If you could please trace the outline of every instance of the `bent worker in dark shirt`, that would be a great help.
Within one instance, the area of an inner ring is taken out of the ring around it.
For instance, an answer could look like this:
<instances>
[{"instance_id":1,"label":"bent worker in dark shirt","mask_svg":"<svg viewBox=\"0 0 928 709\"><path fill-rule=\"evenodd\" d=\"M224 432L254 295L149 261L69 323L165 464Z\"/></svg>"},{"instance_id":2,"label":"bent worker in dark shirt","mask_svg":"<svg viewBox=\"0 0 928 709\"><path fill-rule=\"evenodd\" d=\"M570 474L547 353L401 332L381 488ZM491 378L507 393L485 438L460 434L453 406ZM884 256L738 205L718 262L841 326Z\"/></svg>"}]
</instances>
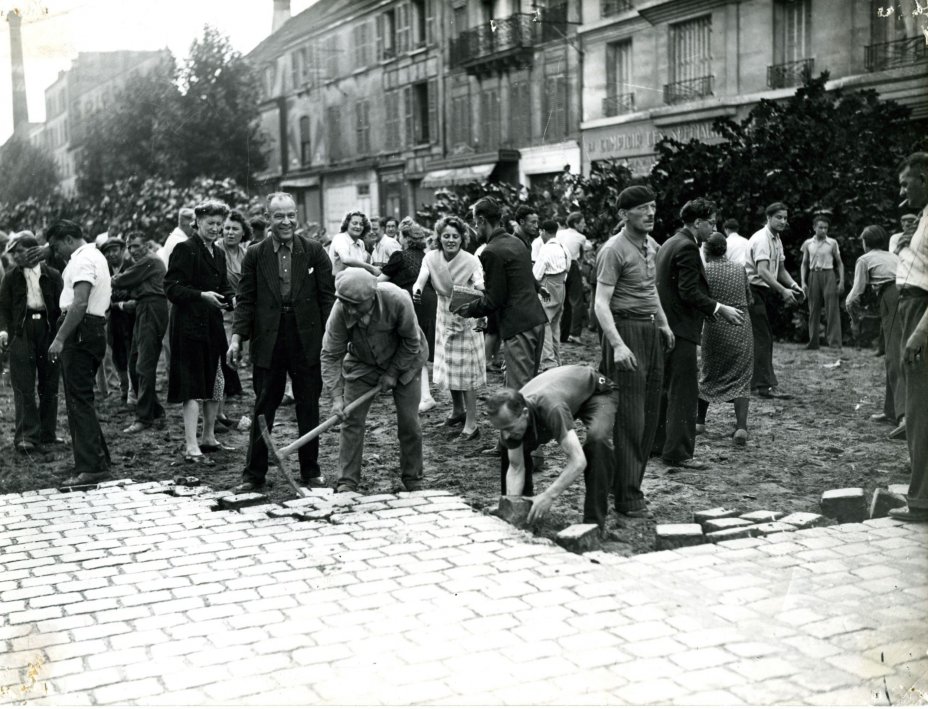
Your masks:
<instances>
[{"instance_id":1,"label":"bent worker in dark shirt","mask_svg":"<svg viewBox=\"0 0 928 709\"><path fill-rule=\"evenodd\" d=\"M557 441L567 456L567 462L560 474L546 490L532 498L533 504L528 516L529 523L542 520L557 497L562 493L583 473L586 487L583 517L584 523L595 523L603 530L608 510L608 497L612 484L613 450L612 433L618 398L614 384L591 367L583 365L566 365L550 369L535 377L519 390L505 389L491 396L487 402L489 420L500 432L502 442L508 450L508 457L503 455L502 474L503 494L533 496L531 452L553 439ZM587 427L586 439L582 447L574 426L574 419L580 419Z\"/></svg>"}]
</instances>

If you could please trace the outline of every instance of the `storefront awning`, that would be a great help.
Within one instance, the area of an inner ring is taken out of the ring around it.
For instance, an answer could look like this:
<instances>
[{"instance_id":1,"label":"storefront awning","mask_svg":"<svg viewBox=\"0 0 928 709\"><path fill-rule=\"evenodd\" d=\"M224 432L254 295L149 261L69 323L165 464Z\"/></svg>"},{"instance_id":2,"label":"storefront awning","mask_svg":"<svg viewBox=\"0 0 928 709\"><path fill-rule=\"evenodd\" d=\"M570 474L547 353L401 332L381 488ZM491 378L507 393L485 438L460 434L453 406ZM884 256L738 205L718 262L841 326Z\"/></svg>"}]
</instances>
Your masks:
<instances>
[{"instance_id":1,"label":"storefront awning","mask_svg":"<svg viewBox=\"0 0 928 709\"><path fill-rule=\"evenodd\" d=\"M280 184L281 188L301 188L318 187L320 183L319 176L310 176L308 177L290 178L282 180Z\"/></svg>"},{"instance_id":2,"label":"storefront awning","mask_svg":"<svg viewBox=\"0 0 928 709\"><path fill-rule=\"evenodd\" d=\"M421 183L421 187L434 188L465 184L473 182L482 182L490 175L496 166L495 162L451 169L437 170L426 173Z\"/></svg>"}]
</instances>

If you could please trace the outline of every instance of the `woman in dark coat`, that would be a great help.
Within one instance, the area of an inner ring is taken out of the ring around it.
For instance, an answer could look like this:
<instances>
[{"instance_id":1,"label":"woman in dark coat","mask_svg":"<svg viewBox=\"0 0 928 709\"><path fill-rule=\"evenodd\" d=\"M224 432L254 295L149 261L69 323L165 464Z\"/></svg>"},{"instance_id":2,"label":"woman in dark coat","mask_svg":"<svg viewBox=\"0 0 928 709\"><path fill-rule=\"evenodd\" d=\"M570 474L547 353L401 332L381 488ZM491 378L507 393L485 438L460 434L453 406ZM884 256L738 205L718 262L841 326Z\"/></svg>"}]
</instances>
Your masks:
<instances>
[{"instance_id":1,"label":"woman in dark coat","mask_svg":"<svg viewBox=\"0 0 928 709\"><path fill-rule=\"evenodd\" d=\"M215 438L215 425L219 404L224 395L234 395L241 392L241 384L235 370L226 364L225 356L228 346L223 325L223 310L232 306L233 292L229 284L224 256L221 250L215 247L215 240L221 236L229 208L221 201L209 200L194 208L197 233L186 241L178 244L171 255L165 282L166 295L173 304L170 326L171 353L168 388L168 403L182 403L185 433L185 461L210 465L214 462L203 454L225 448ZM204 402L203 433L199 443L197 437L200 399Z\"/></svg>"}]
</instances>

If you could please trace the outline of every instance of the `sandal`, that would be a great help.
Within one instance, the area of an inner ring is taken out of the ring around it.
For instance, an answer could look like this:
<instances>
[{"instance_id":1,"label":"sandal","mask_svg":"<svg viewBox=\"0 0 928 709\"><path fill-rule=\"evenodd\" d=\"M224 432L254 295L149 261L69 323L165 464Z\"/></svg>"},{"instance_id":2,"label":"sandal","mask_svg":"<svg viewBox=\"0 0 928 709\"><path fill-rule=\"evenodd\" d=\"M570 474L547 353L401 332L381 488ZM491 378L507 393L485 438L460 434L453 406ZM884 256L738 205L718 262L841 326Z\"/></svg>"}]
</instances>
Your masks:
<instances>
[{"instance_id":1,"label":"sandal","mask_svg":"<svg viewBox=\"0 0 928 709\"><path fill-rule=\"evenodd\" d=\"M185 463L191 464L195 464L207 466L212 466L216 463L211 459L201 454L199 455L185 454L184 459Z\"/></svg>"},{"instance_id":2,"label":"sandal","mask_svg":"<svg viewBox=\"0 0 928 709\"><path fill-rule=\"evenodd\" d=\"M204 453L209 453L221 451L226 451L228 452L237 450L235 447L225 445L217 442L216 444L200 444L200 450Z\"/></svg>"}]
</instances>

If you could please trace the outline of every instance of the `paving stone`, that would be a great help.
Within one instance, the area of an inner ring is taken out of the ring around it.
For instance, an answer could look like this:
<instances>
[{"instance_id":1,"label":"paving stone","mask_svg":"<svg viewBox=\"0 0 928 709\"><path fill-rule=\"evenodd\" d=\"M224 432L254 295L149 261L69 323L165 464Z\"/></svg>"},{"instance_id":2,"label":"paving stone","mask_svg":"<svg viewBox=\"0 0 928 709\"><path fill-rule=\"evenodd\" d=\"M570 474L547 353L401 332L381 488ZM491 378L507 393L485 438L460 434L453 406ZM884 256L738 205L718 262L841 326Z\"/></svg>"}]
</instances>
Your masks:
<instances>
[{"instance_id":1,"label":"paving stone","mask_svg":"<svg viewBox=\"0 0 928 709\"><path fill-rule=\"evenodd\" d=\"M909 491L909 484L908 483L904 484L890 484L887 489L891 494L898 495L907 496Z\"/></svg>"},{"instance_id":2,"label":"paving stone","mask_svg":"<svg viewBox=\"0 0 928 709\"><path fill-rule=\"evenodd\" d=\"M866 517L867 513L866 502L863 488L845 488L825 491L822 495L820 502L822 512L825 516L835 519L840 523L862 522Z\"/></svg>"},{"instance_id":3,"label":"paving stone","mask_svg":"<svg viewBox=\"0 0 928 709\"><path fill-rule=\"evenodd\" d=\"M740 517L727 517L708 520L702 523L703 530L706 532L721 531L729 529L742 527L751 526L751 522Z\"/></svg>"},{"instance_id":4,"label":"paving stone","mask_svg":"<svg viewBox=\"0 0 928 709\"><path fill-rule=\"evenodd\" d=\"M778 520L781 523L790 525L798 530L804 530L828 526L828 519L815 513L797 512L788 515Z\"/></svg>"},{"instance_id":5,"label":"paving stone","mask_svg":"<svg viewBox=\"0 0 928 709\"><path fill-rule=\"evenodd\" d=\"M655 528L655 549L660 550L670 550L705 543L702 527L698 524L658 524Z\"/></svg>"},{"instance_id":6,"label":"paving stone","mask_svg":"<svg viewBox=\"0 0 928 709\"><path fill-rule=\"evenodd\" d=\"M268 500L267 495L255 492L230 495L219 499L219 501L223 509L228 510L239 510L251 506L265 504Z\"/></svg>"},{"instance_id":7,"label":"paving stone","mask_svg":"<svg viewBox=\"0 0 928 709\"><path fill-rule=\"evenodd\" d=\"M519 496L501 496L498 505L494 514L516 528L523 529L528 526L527 519L528 514L532 507L532 503L530 499Z\"/></svg>"},{"instance_id":8,"label":"paving stone","mask_svg":"<svg viewBox=\"0 0 928 709\"><path fill-rule=\"evenodd\" d=\"M569 551L579 554L600 549L602 545L602 539L598 524L574 524L560 531L556 537L556 542Z\"/></svg>"},{"instance_id":9,"label":"paving stone","mask_svg":"<svg viewBox=\"0 0 928 709\"><path fill-rule=\"evenodd\" d=\"M894 494L882 488L877 488L873 494L869 510L869 519L887 517L889 510L896 508L907 506L907 499L905 495Z\"/></svg>"},{"instance_id":10,"label":"paving stone","mask_svg":"<svg viewBox=\"0 0 928 709\"><path fill-rule=\"evenodd\" d=\"M707 541L716 544L723 542L732 540L752 537L757 535L756 531L750 526L738 526L717 531L709 532L705 535Z\"/></svg>"},{"instance_id":11,"label":"paving stone","mask_svg":"<svg viewBox=\"0 0 928 709\"><path fill-rule=\"evenodd\" d=\"M796 530L796 527L786 523L782 521L752 525L749 529L753 532L753 536L761 537L784 532L792 532Z\"/></svg>"},{"instance_id":12,"label":"paving stone","mask_svg":"<svg viewBox=\"0 0 928 709\"><path fill-rule=\"evenodd\" d=\"M693 512L693 522L697 524L702 524L707 521L716 519L736 517L739 516L738 511L733 509L720 507L701 511Z\"/></svg>"},{"instance_id":13,"label":"paving stone","mask_svg":"<svg viewBox=\"0 0 928 709\"><path fill-rule=\"evenodd\" d=\"M779 520L786 515L781 511L759 510L738 515L742 518L754 523L774 522Z\"/></svg>"}]
</instances>

